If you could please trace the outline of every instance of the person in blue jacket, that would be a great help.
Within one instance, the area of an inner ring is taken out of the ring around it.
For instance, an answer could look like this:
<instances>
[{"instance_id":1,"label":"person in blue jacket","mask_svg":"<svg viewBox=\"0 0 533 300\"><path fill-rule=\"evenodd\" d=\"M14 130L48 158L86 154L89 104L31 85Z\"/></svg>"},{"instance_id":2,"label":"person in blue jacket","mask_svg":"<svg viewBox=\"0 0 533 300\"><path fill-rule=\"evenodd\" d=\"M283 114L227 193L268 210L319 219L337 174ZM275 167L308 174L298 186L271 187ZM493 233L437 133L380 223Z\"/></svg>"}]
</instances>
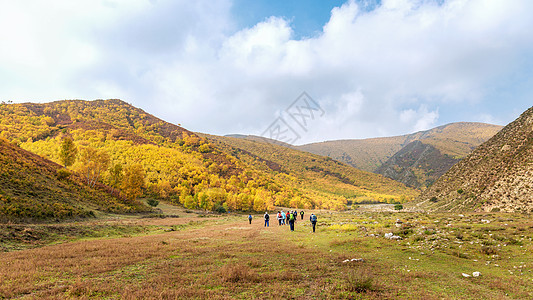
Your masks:
<instances>
[{"instance_id":1,"label":"person in blue jacket","mask_svg":"<svg viewBox=\"0 0 533 300\"><path fill-rule=\"evenodd\" d=\"M313 233L315 232L315 229L317 221L317 217L313 212L310 217L310 221L312 225Z\"/></svg>"}]
</instances>

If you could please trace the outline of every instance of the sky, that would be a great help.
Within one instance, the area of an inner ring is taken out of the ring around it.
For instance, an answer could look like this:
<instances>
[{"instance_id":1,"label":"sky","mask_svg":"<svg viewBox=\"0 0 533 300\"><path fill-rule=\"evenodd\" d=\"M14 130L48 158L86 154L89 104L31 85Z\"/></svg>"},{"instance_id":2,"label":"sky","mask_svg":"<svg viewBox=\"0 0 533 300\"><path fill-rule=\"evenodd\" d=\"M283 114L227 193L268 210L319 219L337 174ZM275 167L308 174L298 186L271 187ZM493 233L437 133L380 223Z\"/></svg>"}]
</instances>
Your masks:
<instances>
[{"instance_id":1,"label":"sky","mask_svg":"<svg viewBox=\"0 0 533 300\"><path fill-rule=\"evenodd\" d=\"M27 0L0 0L0 101L27 102L45 102L68 99L121 99L162 119L193 131L220 135L231 134L247 134L260 135L296 144L342 139L365 138L406 134L458 121L481 122L505 125L533 105L533 0L349 0L345 1L315 0L276 1L272 0L59 0L49 1Z\"/></svg>"}]
</instances>

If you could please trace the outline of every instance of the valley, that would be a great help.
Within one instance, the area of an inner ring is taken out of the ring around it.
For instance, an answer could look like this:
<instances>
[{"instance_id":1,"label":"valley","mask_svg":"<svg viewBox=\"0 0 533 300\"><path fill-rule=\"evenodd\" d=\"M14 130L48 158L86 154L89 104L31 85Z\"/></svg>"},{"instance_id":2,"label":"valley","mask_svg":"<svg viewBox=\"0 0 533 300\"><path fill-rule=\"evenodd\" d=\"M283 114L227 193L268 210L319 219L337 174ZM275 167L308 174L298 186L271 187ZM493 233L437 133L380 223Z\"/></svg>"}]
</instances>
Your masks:
<instances>
[{"instance_id":1,"label":"valley","mask_svg":"<svg viewBox=\"0 0 533 300\"><path fill-rule=\"evenodd\" d=\"M64 226L71 229L104 226L109 228L108 232L89 236L84 234L59 241L48 241L35 247L23 247L0 253L0 298L55 298L204 298L223 299L286 298L307 299L318 298L341 299L452 299L527 299L533 296L533 269L530 263L533 259L533 223L527 216L516 214L434 214L395 212L374 212L363 206L345 212L315 211L319 220L316 233L312 234L308 219L297 221L295 232L290 232L287 226L278 226L274 220L268 228L263 227L262 216L258 213L250 226L243 214L207 214L196 211L187 211L162 202L160 217L142 218L124 215L105 216L97 221L45 226ZM398 240L384 238L389 233L398 236ZM25 232L31 232L32 225L23 225ZM403 222L398 228L397 218Z\"/></svg>"},{"instance_id":2,"label":"valley","mask_svg":"<svg viewBox=\"0 0 533 300\"><path fill-rule=\"evenodd\" d=\"M347 163L253 136L217 136L193 132L161 120L120 100L74 101L39 104L12 104L0 106L0 265L0 299L55 299L88 298L123 299L153 298L203 299L530 299L533 295L533 229L530 181L533 109L526 111L515 121L489 137L495 127L484 124L453 124L404 138L403 145L375 171L386 176L355 168ZM296 221L296 231L277 225L275 215L279 209L305 210L305 219ZM318 216L317 233L312 233L309 218L311 212ZM267 210L271 216L270 227L263 227L263 214ZM392 144L377 143L375 155ZM246 219L249 213L255 217L250 225Z\"/></svg>"}]
</instances>

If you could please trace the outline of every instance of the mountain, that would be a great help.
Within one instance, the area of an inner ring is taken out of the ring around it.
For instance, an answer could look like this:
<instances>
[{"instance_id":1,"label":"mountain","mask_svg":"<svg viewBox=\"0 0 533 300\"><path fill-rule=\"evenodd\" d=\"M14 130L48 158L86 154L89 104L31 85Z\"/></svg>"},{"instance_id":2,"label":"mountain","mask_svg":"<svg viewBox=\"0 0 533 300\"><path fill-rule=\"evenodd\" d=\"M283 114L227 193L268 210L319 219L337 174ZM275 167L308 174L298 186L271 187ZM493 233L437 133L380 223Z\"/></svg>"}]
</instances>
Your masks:
<instances>
[{"instance_id":1,"label":"mountain","mask_svg":"<svg viewBox=\"0 0 533 300\"><path fill-rule=\"evenodd\" d=\"M148 211L147 207L136 201L127 201L112 196L101 186L90 188L82 183L82 179L75 174L71 174L61 166L12 144L0 137L0 221L18 221L55 219L94 216L93 210L98 210L110 212L135 212Z\"/></svg>"},{"instance_id":2,"label":"mountain","mask_svg":"<svg viewBox=\"0 0 533 300\"><path fill-rule=\"evenodd\" d=\"M401 182L411 187L417 188L429 186L432 182L446 171L455 163L469 153L477 146L487 140L502 128L501 126L479 123L460 122L448 124L429 130L401 136L356 140L343 140L309 144L297 147L299 149L326 156L346 163L360 169L377 173ZM412 144L416 141L422 142Z\"/></svg>"},{"instance_id":3,"label":"mountain","mask_svg":"<svg viewBox=\"0 0 533 300\"><path fill-rule=\"evenodd\" d=\"M283 173L292 174L299 183L301 188L317 195L333 195L346 197L350 202L402 202L413 197L419 193L402 184L377 174L356 169L346 164L333 160L328 157L321 156L291 148L261 137L251 136L227 136L223 137L217 136L203 135L210 141L221 147L229 147L228 150L239 154L238 158L246 160L250 164L265 165ZM246 158L241 154L246 154Z\"/></svg>"},{"instance_id":4,"label":"mountain","mask_svg":"<svg viewBox=\"0 0 533 300\"><path fill-rule=\"evenodd\" d=\"M384 175L385 177L390 178L405 184L407 186L417 188L429 186L452 166L460 160L449 155L441 153L439 149L430 144L426 144L418 140L408 144L396 153L376 170L375 173Z\"/></svg>"},{"instance_id":5,"label":"mountain","mask_svg":"<svg viewBox=\"0 0 533 300\"><path fill-rule=\"evenodd\" d=\"M517 119L506 126L493 137L475 149L472 153L455 165L417 198L413 207L431 211L478 211L533 212L533 108L526 111Z\"/></svg>"},{"instance_id":6,"label":"mountain","mask_svg":"<svg viewBox=\"0 0 533 300\"><path fill-rule=\"evenodd\" d=\"M67 100L45 103L0 104L0 136L25 149L57 163L61 162L59 151L63 140L71 138L79 151L79 155L69 171L82 175L90 163L92 152L109 159L98 181L114 189L122 190L123 176L135 166L144 177L144 186L140 195L164 199L181 204L188 208L199 208L209 210L259 210L272 209L275 205L291 207L310 208L344 209L349 197L368 197L377 201L384 200L389 201L413 198L417 193L400 185L398 191L393 184L389 194L382 183L383 177L370 174L369 184L358 186L353 184L355 177L346 178L341 172L317 165L309 165L304 178L297 169L287 168L283 160L267 159L246 150L237 148L222 142L207 139L185 129L157 118L123 101L114 99L89 101L77 100ZM304 170L307 162L302 161L300 168ZM332 186L317 182L331 182ZM273 150L272 155L279 155ZM330 161L328 165L337 163ZM313 180L318 184L311 184Z\"/></svg>"}]
</instances>

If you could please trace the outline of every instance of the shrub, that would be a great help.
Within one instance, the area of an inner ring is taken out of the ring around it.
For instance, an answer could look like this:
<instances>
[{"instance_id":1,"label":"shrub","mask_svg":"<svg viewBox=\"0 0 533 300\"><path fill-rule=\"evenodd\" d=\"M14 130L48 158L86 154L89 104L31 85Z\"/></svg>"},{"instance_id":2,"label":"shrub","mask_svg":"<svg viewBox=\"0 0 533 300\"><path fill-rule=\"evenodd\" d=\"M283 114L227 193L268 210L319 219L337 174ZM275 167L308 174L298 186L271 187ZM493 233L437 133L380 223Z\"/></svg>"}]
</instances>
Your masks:
<instances>
[{"instance_id":1,"label":"shrub","mask_svg":"<svg viewBox=\"0 0 533 300\"><path fill-rule=\"evenodd\" d=\"M349 275L347 279L347 283L345 289L350 292L361 293L376 291L377 289L374 284L374 278L368 274L366 274L367 272L358 273L354 272Z\"/></svg>"},{"instance_id":2,"label":"shrub","mask_svg":"<svg viewBox=\"0 0 533 300\"><path fill-rule=\"evenodd\" d=\"M432 197L429 201L434 203L438 201L437 197Z\"/></svg>"},{"instance_id":3,"label":"shrub","mask_svg":"<svg viewBox=\"0 0 533 300\"><path fill-rule=\"evenodd\" d=\"M463 194L464 193L463 189L459 189L457 190L458 194Z\"/></svg>"},{"instance_id":4,"label":"shrub","mask_svg":"<svg viewBox=\"0 0 533 300\"><path fill-rule=\"evenodd\" d=\"M57 171L56 175L58 180L63 180L69 178L71 174L71 172L66 169L63 168L58 170Z\"/></svg>"},{"instance_id":5,"label":"shrub","mask_svg":"<svg viewBox=\"0 0 533 300\"><path fill-rule=\"evenodd\" d=\"M151 207L155 207L158 206L159 202L158 200L152 199L148 199L147 202L147 204L151 206Z\"/></svg>"},{"instance_id":6,"label":"shrub","mask_svg":"<svg viewBox=\"0 0 533 300\"><path fill-rule=\"evenodd\" d=\"M395 206L394 204L394 209L399 211L400 210L404 209L403 208L403 205L401 204L396 204Z\"/></svg>"},{"instance_id":7,"label":"shrub","mask_svg":"<svg viewBox=\"0 0 533 300\"><path fill-rule=\"evenodd\" d=\"M486 255L492 255L497 254L497 252L493 247L487 246L482 246L480 250L480 252Z\"/></svg>"},{"instance_id":8,"label":"shrub","mask_svg":"<svg viewBox=\"0 0 533 300\"><path fill-rule=\"evenodd\" d=\"M225 208L223 208L225 207L221 205L217 205L214 209L215 212L220 213L225 213L227 212Z\"/></svg>"}]
</instances>

